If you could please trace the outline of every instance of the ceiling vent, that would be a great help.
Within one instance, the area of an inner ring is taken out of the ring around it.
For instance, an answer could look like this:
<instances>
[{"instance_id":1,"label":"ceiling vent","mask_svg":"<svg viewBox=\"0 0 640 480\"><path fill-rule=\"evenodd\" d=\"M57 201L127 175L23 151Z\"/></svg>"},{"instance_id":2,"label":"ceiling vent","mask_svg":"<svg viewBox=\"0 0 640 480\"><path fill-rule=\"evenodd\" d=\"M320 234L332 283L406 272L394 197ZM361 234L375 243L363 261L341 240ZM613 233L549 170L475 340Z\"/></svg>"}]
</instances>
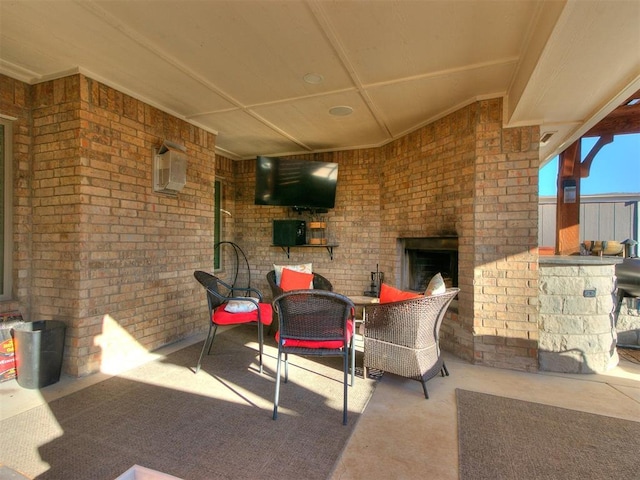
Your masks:
<instances>
[{"instance_id":1,"label":"ceiling vent","mask_svg":"<svg viewBox=\"0 0 640 480\"><path fill-rule=\"evenodd\" d=\"M547 144L551 138L556 132L554 131L550 131L548 132L544 132L541 136L540 140L540 144L543 146Z\"/></svg>"},{"instance_id":2,"label":"ceiling vent","mask_svg":"<svg viewBox=\"0 0 640 480\"><path fill-rule=\"evenodd\" d=\"M165 140L160 148L154 150L153 155L154 161L153 174L154 192L170 195L175 195L182 190L186 183L187 156L185 147Z\"/></svg>"}]
</instances>

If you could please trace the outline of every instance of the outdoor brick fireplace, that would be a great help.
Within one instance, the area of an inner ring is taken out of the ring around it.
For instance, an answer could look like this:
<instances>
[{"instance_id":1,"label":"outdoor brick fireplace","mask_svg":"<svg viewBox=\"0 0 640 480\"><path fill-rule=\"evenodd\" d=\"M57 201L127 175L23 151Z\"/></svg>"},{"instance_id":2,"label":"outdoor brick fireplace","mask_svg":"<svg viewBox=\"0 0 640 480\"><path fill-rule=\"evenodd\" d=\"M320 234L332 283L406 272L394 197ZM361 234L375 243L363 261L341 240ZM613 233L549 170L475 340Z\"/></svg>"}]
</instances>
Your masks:
<instances>
[{"instance_id":1,"label":"outdoor brick fireplace","mask_svg":"<svg viewBox=\"0 0 640 480\"><path fill-rule=\"evenodd\" d=\"M436 237L406 238L399 239L401 250L401 284L403 289L420 292L424 292L431 278L440 272L448 288L458 286L458 236L438 236Z\"/></svg>"}]
</instances>

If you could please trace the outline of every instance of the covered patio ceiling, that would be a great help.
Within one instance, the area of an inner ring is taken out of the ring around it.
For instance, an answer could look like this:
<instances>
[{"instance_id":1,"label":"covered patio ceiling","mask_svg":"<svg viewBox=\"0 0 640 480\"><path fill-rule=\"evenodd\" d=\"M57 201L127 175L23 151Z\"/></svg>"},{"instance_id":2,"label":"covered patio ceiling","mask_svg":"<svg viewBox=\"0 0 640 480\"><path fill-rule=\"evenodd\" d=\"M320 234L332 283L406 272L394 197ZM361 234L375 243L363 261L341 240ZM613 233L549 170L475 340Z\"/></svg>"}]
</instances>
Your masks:
<instances>
[{"instance_id":1,"label":"covered patio ceiling","mask_svg":"<svg viewBox=\"0 0 640 480\"><path fill-rule=\"evenodd\" d=\"M18 0L0 2L0 72L31 84L80 72L216 134L218 152L236 160L263 154L291 154L374 147L385 144L466 105L485 98L503 97L505 126L540 125L542 136L540 157L543 164L592 129L640 88L640 2L633 0L590 1L578 0L413 1L245 0L160 0L151 2L142 0Z\"/></svg>"}]
</instances>

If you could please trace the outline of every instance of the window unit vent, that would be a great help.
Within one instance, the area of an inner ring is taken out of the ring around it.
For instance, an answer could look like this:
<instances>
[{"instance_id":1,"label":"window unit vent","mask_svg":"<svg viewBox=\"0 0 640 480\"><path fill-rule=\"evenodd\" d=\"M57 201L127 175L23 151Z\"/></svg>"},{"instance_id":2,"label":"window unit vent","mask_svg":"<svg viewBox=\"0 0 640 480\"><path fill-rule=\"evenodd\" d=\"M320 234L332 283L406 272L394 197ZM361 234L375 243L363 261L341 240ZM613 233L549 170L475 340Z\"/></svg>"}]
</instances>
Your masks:
<instances>
[{"instance_id":1,"label":"window unit vent","mask_svg":"<svg viewBox=\"0 0 640 480\"><path fill-rule=\"evenodd\" d=\"M159 149L154 149L153 156L154 160L153 179L155 192L174 196L183 189L186 183L187 156L185 147L166 141L165 140Z\"/></svg>"}]
</instances>

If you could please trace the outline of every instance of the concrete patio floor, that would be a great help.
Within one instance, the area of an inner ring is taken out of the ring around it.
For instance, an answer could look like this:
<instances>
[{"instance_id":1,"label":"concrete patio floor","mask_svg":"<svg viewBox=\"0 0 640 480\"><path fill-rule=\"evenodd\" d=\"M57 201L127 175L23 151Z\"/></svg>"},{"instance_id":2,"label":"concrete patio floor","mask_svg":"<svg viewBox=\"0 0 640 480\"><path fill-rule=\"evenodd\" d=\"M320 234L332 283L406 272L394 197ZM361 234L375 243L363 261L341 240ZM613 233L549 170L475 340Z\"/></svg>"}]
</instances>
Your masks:
<instances>
[{"instance_id":1,"label":"concrete patio floor","mask_svg":"<svg viewBox=\"0 0 640 480\"><path fill-rule=\"evenodd\" d=\"M445 353L449 377L435 377L427 383L430 399L425 401L419 382L385 374L379 384L335 470L332 480L351 480L371 478L458 480L458 444L456 399L455 392L458 388L637 421L640 421L640 365L622 359L618 366L604 375L573 375L545 372L535 374L471 365Z\"/></svg>"},{"instance_id":2,"label":"concrete patio floor","mask_svg":"<svg viewBox=\"0 0 640 480\"><path fill-rule=\"evenodd\" d=\"M434 378L427 383L430 400L424 398L420 383L388 374L383 375L342 456L332 476L332 480L381 479L385 478L404 479L431 478L441 480L458 479L458 452L456 403L455 392L458 388L535 402L636 421L640 421L640 364L622 358L618 366L605 374L575 375L542 372L534 374L472 365L445 353L446 363L451 376ZM0 384L1 405L0 419L7 418L106 379L111 375L101 373L82 378L75 378L63 375L58 383L39 390L22 389L14 379ZM181 342L149 355L147 360L158 358L202 339L196 338ZM29 435L29 432L10 432L9 435ZM0 469L0 480L7 478Z\"/></svg>"}]
</instances>

